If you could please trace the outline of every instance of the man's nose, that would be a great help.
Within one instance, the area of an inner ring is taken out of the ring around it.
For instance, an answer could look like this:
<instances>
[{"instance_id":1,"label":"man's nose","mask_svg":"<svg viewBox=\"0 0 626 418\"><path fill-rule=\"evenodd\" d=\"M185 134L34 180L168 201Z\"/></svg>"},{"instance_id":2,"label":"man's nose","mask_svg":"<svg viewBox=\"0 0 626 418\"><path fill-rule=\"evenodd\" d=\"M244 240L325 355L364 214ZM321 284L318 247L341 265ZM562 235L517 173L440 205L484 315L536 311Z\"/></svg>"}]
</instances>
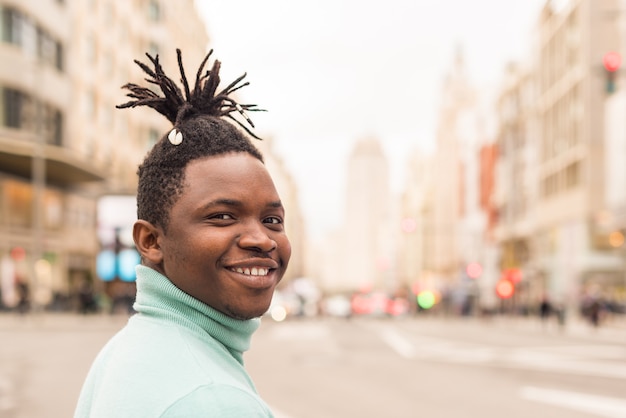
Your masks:
<instances>
[{"instance_id":1,"label":"man's nose","mask_svg":"<svg viewBox=\"0 0 626 418\"><path fill-rule=\"evenodd\" d=\"M257 251L265 252L269 252L273 250L277 247L277 243L269 236L267 228L260 222L250 222L245 227L240 237L239 242L240 247Z\"/></svg>"}]
</instances>

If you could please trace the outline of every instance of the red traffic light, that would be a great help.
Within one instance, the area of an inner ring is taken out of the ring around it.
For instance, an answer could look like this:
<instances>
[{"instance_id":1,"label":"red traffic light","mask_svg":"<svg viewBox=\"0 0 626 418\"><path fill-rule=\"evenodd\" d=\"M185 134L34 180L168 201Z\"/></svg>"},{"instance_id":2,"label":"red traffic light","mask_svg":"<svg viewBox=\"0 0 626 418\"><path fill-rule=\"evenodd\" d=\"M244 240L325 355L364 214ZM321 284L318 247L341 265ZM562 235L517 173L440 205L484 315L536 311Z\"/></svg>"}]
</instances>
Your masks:
<instances>
[{"instance_id":1,"label":"red traffic light","mask_svg":"<svg viewBox=\"0 0 626 418\"><path fill-rule=\"evenodd\" d=\"M21 261L25 259L26 255L26 251L23 247L15 246L17 247L13 247L10 251L10 257L15 261Z\"/></svg>"},{"instance_id":2,"label":"red traffic light","mask_svg":"<svg viewBox=\"0 0 626 418\"><path fill-rule=\"evenodd\" d=\"M472 279L476 279L480 277L483 271L481 264L480 264L476 262L472 262L467 265L466 269L466 273L468 277Z\"/></svg>"},{"instance_id":3,"label":"red traffic light","mask_svg":"<svg viewBox=\"0 0 626 418\"><path fill-rule=\"evenodd\" d=\"M516 268L509 268L503 272L503 278L510 281L511 283L515 284L519 283L522 279L522 273L520 269Z\"/></svg>"},{"instance_id":4,"label":"red traffic light","mask_svg":"<svg viewBox=\"0 0 626 418\"><path fill-rule=\"evenodd\" d=\"M513 283L506 279L501 279L497 282L495 290L497 295L502 299L507 299L512 297L515 291L515 287Z\"/></svg>"},{"instance_id":5,"label":"red traffic light","mask_svg":"<svg viewBox=\"0 0 626 418\"><path fill-rule=\"evenodd\" d=\"M605 54L603 58L603 64L605 69L609 72L615 72L619 69L621 65L622 59L620 54L614 51L610 51Z\"/></svg>"}]
</instances>

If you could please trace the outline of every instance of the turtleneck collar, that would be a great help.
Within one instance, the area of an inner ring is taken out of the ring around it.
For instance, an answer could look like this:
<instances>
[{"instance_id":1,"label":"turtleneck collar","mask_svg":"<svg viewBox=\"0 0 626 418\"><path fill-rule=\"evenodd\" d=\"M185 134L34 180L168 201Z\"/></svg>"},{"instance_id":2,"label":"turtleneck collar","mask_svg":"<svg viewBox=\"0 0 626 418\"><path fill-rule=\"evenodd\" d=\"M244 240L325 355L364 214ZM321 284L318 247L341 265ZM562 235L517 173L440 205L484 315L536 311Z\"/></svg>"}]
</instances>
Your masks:
<instances>
[{"instance_id":1,"label":"turtleneck collar","mask_svg":"<svg viewBox=\"0 0 626 418\"><path fill-rule=\"evenodd\" d=\"M243 352L249 349L251 336L260 327L260 319L242 320L232 318L216 310L179 289L168 280L165 276L150 268L139 264L136 268L137 278L137 295L134 307L138 314L170 321L182 326L198 331L207 333L224 345L241 364Z\"/></svg>"}]
</instances>

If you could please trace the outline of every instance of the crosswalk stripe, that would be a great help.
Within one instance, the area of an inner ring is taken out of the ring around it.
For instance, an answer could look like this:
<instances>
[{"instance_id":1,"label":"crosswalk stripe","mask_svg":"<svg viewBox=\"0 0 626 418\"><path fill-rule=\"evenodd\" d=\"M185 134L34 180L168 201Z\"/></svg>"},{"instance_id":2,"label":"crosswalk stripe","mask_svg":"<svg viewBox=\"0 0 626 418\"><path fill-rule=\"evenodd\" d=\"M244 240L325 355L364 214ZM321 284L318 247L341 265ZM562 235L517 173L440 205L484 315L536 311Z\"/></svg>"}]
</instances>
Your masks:
<instances>
[{"instance_id":1,"label":"crosswalk stripe","mask_svg":"<svg viewBox=\"0 0 626 418\"><path fill-rule=\"evenodd\" d=\"M579 356L573 356L572 352L577 352L577 347L566 347L562 349L566 352L561 353L553 347L546 349L535 347L520 348L492 347L475 344L459 344L445 339L417 336L408 336L391 326L386 326L375 329L382 341L404 358L441 361L468 364L489 364L506 368L519 368L552 371L570 374L626 379L626 366L622 362L612 361L600 361ZM615 350L610 356L602 355L602 359L611 358L618 358L620 353ZM589 346L583 350L579 350L579 355L584 352L589 353ZM595 346L598 353L602 354L602 346Z\"/></svg>"},{"instance_id":2,"label":"crosswalk stripe","mask_svg":"<svg viewBox=\"0 0 626 418\"><path fill-rule=\"evenodd\" d=\"M400 355L406 358L413 358L415 355L415 350L413 344L405 338L396 331L390 328L383 328L380 332L381 337L385 343L386 343Z\"/></svg>"},{"instance_id":3,"label":"crosswalk stripe","mask_svg":"<svg viewBox=\"0 0 626 418\"><path fill-rule=\"evenodd\" d=\"M533 401L546 403L557 406L568 408L573 410L585 412L608 418L626 418L626 399L615 398L562 390L541 388L530 386L520 388L520 396L524 399Z\"/></svg>"},{"instance_id":4,"label":"crosswalk stripe","mask_svg":"<svg viewBox=\"0 0 626 418\"><path fill-rule=\"evenodd\" d=\"M0 375L0 411L6 411L15 408L16 404L15 399L13 395L13 387L10 380Z\"/></svg>"}]
</instances>

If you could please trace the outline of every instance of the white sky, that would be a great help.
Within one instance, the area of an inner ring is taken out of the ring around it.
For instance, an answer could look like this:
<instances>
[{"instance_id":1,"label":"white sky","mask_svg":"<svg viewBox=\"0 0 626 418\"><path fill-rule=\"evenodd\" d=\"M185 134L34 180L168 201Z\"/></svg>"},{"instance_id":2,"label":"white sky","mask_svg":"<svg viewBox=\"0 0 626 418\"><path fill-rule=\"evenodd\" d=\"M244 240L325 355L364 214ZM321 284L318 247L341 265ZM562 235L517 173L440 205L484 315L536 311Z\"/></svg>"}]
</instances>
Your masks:
<instances>
[{"instance_id":1,"label":"white sky","mask_svg":"<svg viewBox=\"0 0 626 418\"><path fill-rule=\"evenodd\" d=\"M393 191L400 190L406 155L414 148L432 149L442 81L451 68L456 50L461 46L470 78L479 85L499 83L506 62L522 58L530 47L532 29L544 0L318 0L309 2L288 0L197 0L198 8L206 22L215 58L222 61L221 75L223 82L229 82L246 71L251 84L240 91L241 102L257 104L269 112L251 114L261 137L273 137L276 151L284 160L299 186L300 199L309 231L319 234L342 223L346 159L355 141L366 136L377 136L381 141L390 160Z\"/></svg>"}]
</instances>

